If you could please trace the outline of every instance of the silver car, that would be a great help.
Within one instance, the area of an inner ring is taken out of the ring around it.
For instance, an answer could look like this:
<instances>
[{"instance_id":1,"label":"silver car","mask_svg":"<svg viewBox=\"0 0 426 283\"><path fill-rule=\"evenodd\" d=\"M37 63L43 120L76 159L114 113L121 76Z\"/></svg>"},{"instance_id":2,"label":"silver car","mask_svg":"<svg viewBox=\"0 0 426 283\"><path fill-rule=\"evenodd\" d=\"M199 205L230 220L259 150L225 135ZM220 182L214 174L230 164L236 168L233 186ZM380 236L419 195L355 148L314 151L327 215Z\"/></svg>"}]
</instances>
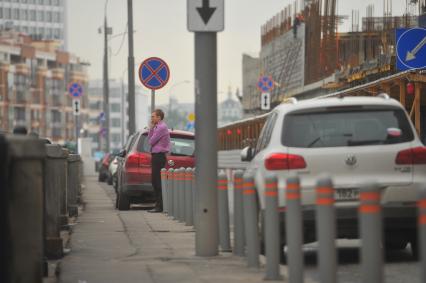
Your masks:
<instances>
[{"instance_id":1,"label":"silver car","mask_svg":"<svg viewBox=\"0 0 426 283\"><path fill-rule=\"evenodd\" d=\"M357 211L359 189L366 181L375 181L381 186L385 235L385 247L390 250L404 249L410 242L414 252L416 244L416 184L426 182L426 149L420 140L408 115L399 102L385 95L379 97L353 97L316 99L290 103L280 105L271 112L260 135L255 149L245 148L242 152L243 160L250 161L249 170L254 170L262 222L264 213L264 176L269 173L274 173L278 176L279 207L286 207L285 184L287 176L297 174L301 180L305 243L316 241L315 230L315 187L318 176L325 173L331 175L335 190L338 238L358 238L358 215ZM283 236L285 225L281 225ZM285 217L279 217L284 221Z\"/></svg>"}]
</instances>

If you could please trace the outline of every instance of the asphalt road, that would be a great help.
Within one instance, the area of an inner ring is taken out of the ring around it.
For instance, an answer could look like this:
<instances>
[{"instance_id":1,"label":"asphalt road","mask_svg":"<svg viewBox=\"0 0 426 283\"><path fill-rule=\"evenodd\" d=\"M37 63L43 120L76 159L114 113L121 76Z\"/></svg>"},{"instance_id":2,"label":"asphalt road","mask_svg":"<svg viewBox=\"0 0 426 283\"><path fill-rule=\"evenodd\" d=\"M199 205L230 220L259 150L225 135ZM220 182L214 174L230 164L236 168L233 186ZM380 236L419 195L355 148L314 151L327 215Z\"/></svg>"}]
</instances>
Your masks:
<instances>
[{"instance_id":1,"label":"asphalt road","mask_svg":"<svg viewBox=\"0 0 426 283\"><path fill-rule=\"evenodd\" d=\"M409 245L406 250L393 252L386 255L384 270L386 283L420 283L420 275L419 264L412 259ZM359 259L359 254L360 240L337 240L338 252L338 281L348 283L357 282L361 282L361 271ZM305 245L304 249L305 261L305 279L310 282L319 282L319 275L317 267L317 243ZM230 217L232 224L233 212L233 193L232 186L229 186ZM114 189L103 182L102 186L106 191L111 199L115 199ZM131 210L143 210L152 207L149 203L148 205L133 205Z\"/></svg>"}]
</instances>

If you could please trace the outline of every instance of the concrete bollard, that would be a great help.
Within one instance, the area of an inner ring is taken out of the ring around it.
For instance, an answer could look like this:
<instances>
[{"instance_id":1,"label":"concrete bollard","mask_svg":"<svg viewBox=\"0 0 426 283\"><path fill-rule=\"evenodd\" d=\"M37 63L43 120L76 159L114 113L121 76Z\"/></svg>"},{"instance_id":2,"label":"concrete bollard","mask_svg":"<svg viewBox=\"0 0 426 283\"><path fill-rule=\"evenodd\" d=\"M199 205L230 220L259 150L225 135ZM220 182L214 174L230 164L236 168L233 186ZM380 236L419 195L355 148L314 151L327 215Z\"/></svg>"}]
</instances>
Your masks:
<instances>
[{"instance_id":1,"label":"concrete bollard","mask_svg":"<svg viewBox=\"0 0 426 283\"><path fill-rule=\"evenodd\" d=\"M61 224L60 214L61 212L61 191L63 187L66 187L66 168L64 164L68 154L60 145L46 145L46 154L47 156L45 164L44 176L45 184L44 189L45 211L45 255L50 259L57 259L63 257L63 244L60 236Z\"/></svg>"},{"instance_id":2,"label":"concrete bollard","mask_svg":"<svg viewBox=\"0 0 426 283\"><path fill-rule=\"evenodd\" d=\"M160 175L161 176L162 192L163 212L166 213L168 212L168 208L167 189L167 171L164 167L163 169L162 167Z\"/></svg>"},{"instance_id":3,"label":"concrete bollard","mask_svg":"<svg viewBox=\"0 0 426 283\"><path fill-rule=\"evenodd\" d=\"M287 179L286 196L286 229L287 257L289 273L289 283L303 283L303 262L304 258L303 251L303 237L302 216L300 184L299 177L291 177Z\"/></svg>"},{"instance_id":4,"label":"concrete bollard","mask_svg":"<svg viewBox=\"0 0 426 283\"><path fill-rule=\"evenodd\" d=\"M173 216L173 212L174 210L173 206L174 190L174 182L173 180L174 170L175 169L171 168L167 171L167 191L168 209L168 214L169 216Z\"/></svg>"},{"instance_id":5,"label":"concrete bollard","mask_svg":"<svg viewBox=\"0 0 426 283\"><path fill-rule=\"evenodd\" d=\"M259 268L259 261L260 247L258 227L258 211L256 197L256 192L253 173L251 172L247 172L244 176L244 188L243 192L244 206L244 218L245 236L247 244L247 255L248 267L252 267Z\"/></svg>"},{"instance_id":6,"label":"concrete bollard","mask_svg":"<svg viewBox=\"0 0 426 283\"><path fill-rule=\"evenodd\" d=\"M418 192L418 234L419 250L420 262L421 278L421 282L426 282L426 184L423 184L419 187Z\"/></svg>"},{"instance_id":7,"label":"concrete bollard","mask_svg":"<svg viewBox=\"0 0 426 283\"><path fill-rule=\"evenodd\" d=\"M334 196L334 190L332 180L326 177L318 180L316 190L316 223L317 237L319 244L318 252L319 254L319 262L320 282L325 283L333 283L337 282L336 276L337 268L336 270L337 261L335 240L336 236L336 221L334 203L335 203Z\"/></svg>"},{"instance_id":8,"label":"concrete bollard","mask_svg":"<svg viewBox=\"0 0 426 283\"><path fill-rule=\"evenodd\" d=\"M78 183L77 190L78 190L77 197L77 204L82 204L82 192L83 168L83 162L80 155L79 156L79 160L77 163L77 169L78 175L77 173L78 178L77 185Z\"/></svg>"},{"instance_id":9,"label":"concrete bollard","mask_svg":"<svg viewBox=\"0 0 426 283\"><path fill-rule=\"evenodd\" d=\"M379 283L383 282L383 254L382 241L383 237L382 222L382 218L380 202L381 197L379 185L372 183L374 184L369 184L362 188L360 192L360 204L359 211L361 239L362 244L361 251L361 266L362 282L367 283Z\"/></svg>"},{"instance_id":10,"label":"concrete bollard","mask_svg":"<svg viewBox=\"0 0 426 283\"><path fill-rule=\"evenodd\" d=\"M62 149L63 157L61 160L61 162L57 162L58 170L62 175L61 178L62 182L63 180L63 185L59 186L60 192L60 218L61 228L64 229L68 229L68 214L69 216L67 203L68 203L67 199L68 183L68 163L69 151L66 149Z\"/></svg>"},{"instance_id":11,"label":"concrete bollard","mask_svg":"<svg viewBox=\"0 0 426 283\"><path fill-rule=\"evenodd\" d=\"M234 174L234 249L233 251L235 255L241 256L245 256L245 247L244 226L244 222L243 199L243 171L237 170Z\"/></svg>"},{"instance_id":12,"label":"concrete bollard","mask_svg":"<svg viewBox=\"0 0 426 283\"><path fill-rule=\"evenodd\" d=\"M67 181L68 183L67 190L68 188L67 195L67 204L68 208L69 216L72 217L78 216L78 194L80 190L80 186L79 169L80 156L76 154L70 154L68 158L68 177Z\"/></svg>"},{"instance_id":13,"label":"concrete bollard","mask_svg":"<svg viewBox=\"0 0 426 283\"><path fill-rule=\"evenodd\" d=\"M174 196L173 205L174 209L173 218L174 220L178 220L179 206L179 189L180 191L179 184L179 180L180 169L175 169L174 172L173 176L173 180L174 186L173 184L174 192L173 198Z\"/></svg>"},{"instance_id":14,"label":"concrete bollard","mask_svg":"<svg viewBox=\"0 0 426 283\"><path fill-rule=\"evenodd\" d=\"M193 215L193 209L192 204L193 206L192 193L192 178L193 172L191 168L187 168L185 174L185 222L187 226L193 226L194 222Z\"/></svg>"},{"instance_id":15,"label":"concrete bollard","mask_svg":"<svg viewBox=\"0 0 426 283\"><path fill-rule=\"evenodd\" d=\"M274 176L267 176L265 179L265 189L264 193L265 201L265 245L266 267L266 275L265 280L281 280L280 269L280 231L279 226L278 203L278 190L277 177L273 175Z\"/></svg>"},{"instance_id":16,"label":"concrete bollard","mask_svg":"<svg viewBox=\"0 0 426 283\"><path fill-rule=\"evenodd\" d=\"M219 241L222 252L231 252L230 235L229 211L228 190L228 180L226 174L221 170L218 175L217 185L218 193L218 208L219 230Z\"/></svg>"},{"instance_id":17,"label":"concrete bollard","mask_svg":"<svg viewBox=\"0 0 426 283\"><path fill-rule=\"evenodd\" d=\"M11 241L7 244L11 252L11 257L4 262L7 266L9 277L9 282L27 282L38 283L42 282L43 272L43 221L44 213L43 204L44 200L43 193L43 169L46 152L45 144L42 140L31 138L24 136L9 136L7 139L9 148L8 187L6 188L8 196L8 227L2 227L2 233L9 232L7 238Z\"/></svg>"}]
</instances>

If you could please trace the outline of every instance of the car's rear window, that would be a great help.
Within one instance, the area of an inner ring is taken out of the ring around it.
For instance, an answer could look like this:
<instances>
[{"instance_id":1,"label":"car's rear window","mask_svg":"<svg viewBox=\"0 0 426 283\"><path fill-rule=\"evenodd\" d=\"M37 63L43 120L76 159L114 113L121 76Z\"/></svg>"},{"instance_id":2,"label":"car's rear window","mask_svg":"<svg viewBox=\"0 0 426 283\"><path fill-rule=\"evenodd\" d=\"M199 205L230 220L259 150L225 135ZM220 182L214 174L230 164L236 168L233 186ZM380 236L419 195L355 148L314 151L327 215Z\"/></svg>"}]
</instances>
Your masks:
<instances>
[{"instance_id":1,"label":"car's rear window","mask_svg":"<svg viewBox=\"0 0 426 283\"><path fill-rule=\"evenodd\" d=\"M407 142L414 139L412 129L405 113L402 109L373 109L351 108L345 109L341 107L337 109L327 109L326 111L308 112L289 114L285 116L284 121L282 135L282 144L289 147L310 148L352 146L360 146L384 144L391 144Z\"/></svg>"},{"instance_id":2,"label":"car's rear window","mask_svg":"<svg viewBox=\"0 0 426 283\"><path fill-rule=\"evenodd\" d=\"M194 137L176 136L172 135L171 138L171 150L170 154L172 155L179 156L190 156L194 155L195 147L195 142L193 138ZM150 152L150 147L147 136L145 133L144 135L142 135L138 145L138 151L143 152Z\"/></svg>"}]
</instances>

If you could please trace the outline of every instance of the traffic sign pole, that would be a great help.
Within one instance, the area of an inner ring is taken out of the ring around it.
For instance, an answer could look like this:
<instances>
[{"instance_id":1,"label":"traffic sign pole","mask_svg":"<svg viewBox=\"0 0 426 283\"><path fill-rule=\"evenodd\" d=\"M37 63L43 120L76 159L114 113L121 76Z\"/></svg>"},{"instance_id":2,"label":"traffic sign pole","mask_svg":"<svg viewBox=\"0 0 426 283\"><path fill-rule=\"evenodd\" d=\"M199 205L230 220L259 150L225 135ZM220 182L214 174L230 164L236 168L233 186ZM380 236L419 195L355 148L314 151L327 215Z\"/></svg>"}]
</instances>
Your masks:
<instances>
[{"instance_id":1,"label":"traffic sign pole","mask_svg":"<svg viewBox=\"0 0 426 283\"><path fill-rule=\"evenodd\" d=\"M151 114L155 109L155 91L153 88L151 91Z\"/></svg>"},{"instance_id":2,"label":"traffic sign pole","mask_svg":"<svg viewBox=\"0 0 426 283\"><path fill-rule=\"evenodd\" d=\"M196 256L216 256L218 253L218 209L216 183L217 185L217 85L217 34L214 32L195 32L195 94L197 123L195 124L196 144L196 186L198 193L198 202L196 214L198 216L196 220Z\"/></svg>"}]
</instances>

